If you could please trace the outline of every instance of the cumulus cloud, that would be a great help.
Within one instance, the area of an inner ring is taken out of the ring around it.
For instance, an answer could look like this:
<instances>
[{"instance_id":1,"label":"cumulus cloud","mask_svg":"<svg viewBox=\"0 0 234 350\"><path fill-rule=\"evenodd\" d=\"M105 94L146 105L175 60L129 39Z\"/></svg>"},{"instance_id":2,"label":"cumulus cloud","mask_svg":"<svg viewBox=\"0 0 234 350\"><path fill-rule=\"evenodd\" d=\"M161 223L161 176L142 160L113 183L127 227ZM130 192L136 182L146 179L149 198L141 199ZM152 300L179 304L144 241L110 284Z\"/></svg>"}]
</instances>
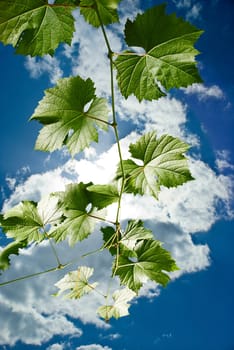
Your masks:
<instances>
[{"instance_id":1,"label":"cumulus cloud","mask_svg":"<svg viewBox=\"0 0 234 350\"><path fill-rule=\"evenodd\" d=\"M202 7L201 3L193 0L173 0L173 2L178 9L185 9L186 11L186 18L187 20L191 20L199 18L201 13Z\"/></svg>"},{"instance_id":2,"label":"cumulus cloud","mask_svg":"<svg viewBox=\"0 0 234 350\"><path fill-rule=\"evenodd\" d=\"M229 170L234 170L234 164L230 163L231 155L229 150L221 150L216 152L217 157L216 160L216 164L218 168L220 171Z\"/></svg>"},{"instance_id":3,"label":"cumulus cloud","mask_svg":"<svg viewBox=\"0 0 234 350\"><path fill-rule=\"evenodd\" d=\"M42 58L39 58L27 56L26 58L25 65L26 69L28 70L31 77L36 79L42 76L43 75L49 75L50 83L55 84L59 78L62 78L63 74L63 72L61 68L60 69L60 64L59 60L55 57L51 57L50 55L46 55Z\"/></svg>"},{"instance_id":4,"label":"cumulus cloud","mask_svg":"<svg viewBox=\"0 0 234 350\"><path fill-rule=\"evenodd\" d=\"M192 94L197 95L197 96L199 100L206 100L209 98L223 99L225 96L223 92L220 88L219 86L215 85L208 87L207 88L204 84L196 83L182 90L187 94Z\"/></svg>"},{"instance_id":5,"label":"cumulus cloud","mask_svg":"<svg viewBox=\"0 0 234 350\"><path fill-rule=\"evenodd\" d=\"M91 344L89 345L82 345L76 348L76 350L111 350L113 349L107 346L103 346L99 344Z\"/></svg>"},{"instance_id":6,"label":"cumulus cloud","mask_svg":"<svg viewBox=\"0 0 234 350\"><path fill-rule=\"evenodd\" d=\"M56 343L54 344L50 345L52 346L47 347L47 349L45 350L64 350L64 345L62 344Z\"/></svg>"}]
</instances>

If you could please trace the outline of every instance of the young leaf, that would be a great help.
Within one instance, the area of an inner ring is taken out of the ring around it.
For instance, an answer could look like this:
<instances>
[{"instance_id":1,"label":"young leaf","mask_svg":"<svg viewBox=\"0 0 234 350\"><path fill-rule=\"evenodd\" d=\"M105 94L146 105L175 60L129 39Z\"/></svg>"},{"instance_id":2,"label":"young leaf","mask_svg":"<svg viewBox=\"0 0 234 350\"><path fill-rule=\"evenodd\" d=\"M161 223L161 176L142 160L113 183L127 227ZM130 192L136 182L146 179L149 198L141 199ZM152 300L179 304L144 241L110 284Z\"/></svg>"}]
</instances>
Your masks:
<instances>
[{"instance_id":1,"label":"young leaf","mask_svg":"<svg viewBox=\"0 0 234 350\"><path fill-rule=\"evenodd\" d=\"M121 0L81 0L80 3L80 11L81 13L84 17L86 21L95 27L99 27L101 25L100 22L99 17L100 16L103 25L105 25L120 21L119 20L117 9L118 5Z\"/></svg>"},{"instance_id":2,"label":"young leaf","mask_svg":"<svg viewBox=\"0 0 234 350\"><path fill-rule=\"evenodd\" d=\"M145 99L150 100L157 99L164 95L162 87L167 90L177 87L185 87L193 83L202 81L197 70L194 58L199 52L195 49L193 45L203 32L182 19L178 18L173 14L169 15L165 14L165 4L149 9L144 14L139 14L133 22L128 20L125 27L125 31L126 41L129 46L141 47L146 52L142 53L137 53L133 51L126 51L119 55L115 61L115 65L117 69L117 76L119 87L123 96L126 98L133 94L140 100Z\"/></svg>"},{"instance_id":3,"label":"young leaf","mask_svg":"<svg viewBox=\"0 0 234 350\"><path fill-rule=\"evenodd\" d=\"M61 42L71 44L71 42L74 30L74 19L71 12L75 9L74 5L60 6L54 6L49 4L43 0L23 0L19 1L5 0L0 0L0 40L6 45L11 44L16 48L16 52L20 54L35 56L37 55L41 56L47 54L53 55L55 50Z\"/></svg>"},{"instance_id":4,"label":"young leaf","mask_svg":"<svg viewBox=\"0 0 234 350\"><path fill-rule=\"evenodd\" d=\"M56 242L64 240L68 237L70 245L74 245L78 241L85 239L94 229L96 223L99 217L103 218L103 211L98 211L92 204L89 191L86 189L91 185L89 184L78 183L80 184L71 184L66 187L66 191L58 193L60 207L63 212L64 220L58 227L53 229L50 233L50 237L54 238Z\"/></svg>"},{"instance_id":5,"label":"young leaf","mask_svg":"<svg viewBox=\"0 0 234 350\"><path fill-rule=\"evenodd\" d=\"M148 194L154 196L157 200L160 189L160 186L175 187L193 179L187 165L187 160L183 154L185 152L189 149L188 145L177 138L167 135L163 135L157 140L155 132L149 132L141 137L136 143L130 145L129 149L133 157L142 161L142 165L139 165L132 160L124 160L123 165L126 181L125 188L125 192L137 194ZM122 177L122 173L119 165L117 173L117 179Z\"/></svg>"},{"instance_id":6,"label":"young leaf","mask_svg":"<svg viewBox=\"0 0 234 350\"><path fill-rule=\"evenodd\" d=\"M97 311L100 316L101 317L105 319L105 321L108 321L113 317L117 319L121 317L125 316L129 314L128 310L130 305L129 306L129 301L130 301L137 295L133 291L127 288L123 288L125 289L115 291L112 297L114 302L112 305L104 305L100 307L99 307Z\"/></svg>"},{"instance_id":7,"label":"young leaf","mask_svg":"<svg viewBox=\"0 0 234 350\"><path fill-rule=\"evenodd\" d=\"M46 90L44 98L40 102L31 119L35 119L44 124L36 142L36 149L44 151L53 151L60 148L65 144L73 156L80 151L89 146L92 141L98 141L98 136L97 127L107 130L108 112L108 107L105 99L96 97L94 84L90 79L84 80L78 76L68 78L60 79L55 87ZM88 103L91 103L87 111L85 108Z\"/></svg>"},{"instance_id":8,"label":"young leaf","mask_svg":"<svg viewBox=\"0 0 234 350\"><path fill-rule=\"evenodd\" d=\"M100 209L104 208L113 203L118 201L119 197L117 186L110 184L106 185L92 185L87 188L87 189L90 193L91 200L93 204L96 208Z\"/></svg>"},{"instance_id":9,"label":"young leaf","mask_svg":"<svg viewBox=\"0 0 234 350\"><path fill-rule=\"evenodd\" d=\"M92 276L93 272L93 268L88 267L84 266L80 266L77 271L72 271L68 273L60 280L55 284L56 287L60 289L57 294L54 295L57 296L61 295L64 291L69 290L70 292L69 294L65 294L67 298L76 299L81 298L84 294L88 294L90 292L95 289L98 284L97 282L90 284L88 280Z\"/></svg>"},{"instance_id":10,"label":"young leaf","mask_svg":"<svg viewBox=\"0 0 234 350\"><path fill-rule=\"evenodd\" d=\"M136 292L140 289L143 283L148 279L150 279L164 286L169 282L170 278L164 271L174 271L178 269L175 262L172 258L169 252L162 248L160 242L152 239L147 240L143 240L138 242L135 247L133 251L135 253L135 257L133 259L124 255L120 255L116 260L115 265L115 274L120 277L121 284L128 286L131 289Z\"/></svg>"},{"instance_id":11,"label":"young leaf","mask_svg":"<svg viewBox=\"0 0 234 350\"><path fill-rule=\"evenodd\" d=\"M9 268L10 266L10 255L14 254L17 255L19 254L19 249L27 246L27 241L23 241L17 242L19 241L15 241L10 243L6 246L0 251L0 270L5 270Z\"/></svg>"}]
</instances>

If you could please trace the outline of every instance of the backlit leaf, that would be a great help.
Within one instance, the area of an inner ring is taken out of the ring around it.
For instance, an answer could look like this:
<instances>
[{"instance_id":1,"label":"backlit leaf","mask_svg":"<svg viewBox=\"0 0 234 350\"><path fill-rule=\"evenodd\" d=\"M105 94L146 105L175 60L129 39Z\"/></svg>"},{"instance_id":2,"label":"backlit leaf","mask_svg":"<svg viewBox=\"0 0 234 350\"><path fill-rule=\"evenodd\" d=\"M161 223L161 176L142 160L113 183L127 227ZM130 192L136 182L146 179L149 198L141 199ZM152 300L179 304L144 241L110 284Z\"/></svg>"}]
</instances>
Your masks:
<instances>
[{"instance_id":1,"label":"backlit leaf","mask_svg":"<svg viewBox=\"0 0 234 350\"><path fill-rule=\"evenodd\" d=\"M127 247L128 249L133 250L138 241L142 240L151 239L153 238L153 234L152 231L145 228L142 221L130 220L122 237L120 241L120 243Z\"/></svg>"},{"instance_id":2,"label":"backlit leaf","mask_svg":"<svg viewBox=\"0 0 234 350\"><path fill-rule=\"evenodd\" d=\"M98 284L97 282L90 284L88 279L92 276L93 272L93 268L88 267L84 266L80 266L77 271L72 271L68 273L60 280L54 285L61 290L57 293L56 292L55 296L59 296L66 291L69 290L70 293L66 294L66 298L77 299L90 292L95 289Z\"/></svg>"},{"instance_id":3,"label":"backlit leaf","mask_svg":"<svg viewBox=\"0 0 234 350\"><path fill-rule=\"evenodd\" d=\"M124 191L136 194L148 194L158 198L158 193L160 189L160 186L175 187L193 179L187 165L187 160L183 153L190 149L188 145L177 138L167 135L163 135L157 139L155 132L151 132L142 136L135 144L131 144L129 148L132 157L141 161L141 164L137 163L132 160L124 160L123 164L126 182ZM120 166L117 172L117 178L121 178L122 174Z\"/></svg>"},{"instance_id":4,"label":"backlit leaf","mask_svg":"<svg viewBox=\"0 0 234 350\"><path fill-rule=\"evenodd\" d=\"M80 241L88 237L89 234L93 231L95 226L98 221L98 218L101 218L99 220L104 217L104 211L98 211L93 205L91 201L90 192L86 189L92 184L86 184L80 183L78 184L71 184L66 187L66 191L58 193L60 207L63 213L64 221L56 228L50 231L50 237L54 238L57 243L68 238L70 245L74 245L78 241Z\"/></svg>"},{"instance_id":5,"label":"backlit leaf","mask_svg":"<svg viewBox=\"0 0 234 350\"><path fill-rule=\"evenodd\" d=\"M43 230L44 225L42 219L38 213L37 208L37 203L30 201L23 201L16 206L12 208L5 213L1 222L1 226L4 231L9 238L13 238L18 241L23 241L27 240L29 243L33 241L39 242L45 238Z\"/></svg>"},{"instance_id":6,"label":"backlit leaf","mask_svg":"<svg viewBox=\"0 0 234 350\"><path fill-rule=\"evenodd\" d=\"M93 204L96 208L101 209L113 203L118 201L119 197L119 194L116 186L112 184L107 184L109 185L92 185L87 188L90 193L90 196Z\"/></svg>"},{"instance_id":7,"label":"backlit leaf","mask_svg":"<svg viewBox=\"0 0 234 350\"><path fill-rule=\"evenodd\" d=\"M35 119L44 124L36 142L36 149L44 151L53 151L60 148L65 144L73 156L80 151L89 146L92 141L98 142L98 134L97 127L107 130L108 112L108 107L105 99L96 97L94 85L91 79L84 80L79 77L68 78L60 79L55 87L46 90L44 98L40 102L31 119ZM90 104L87 109L86 104Z\"/></svg>"},{"instance_id":8,"label":"backlit leaf","mask_svg":"<svg viewBox=\"0 0 234 350\"><path fill-rule=\"evenodd\" d=\"M168 283L170 279L169 275L164 272L166 271L170 272L178 269L175 262L172 258L169 252L162 248L160 242L152 239L148 240L143 240L138 242L133 250L135 254L135 258L128 257L120 254L116 260L115 265L115 274L119 276L121 283L136 292L140 289L143 283L149 279L154 281L164 286Z\"/></svg>"},{"instance_id":9,"label":"backlit leaf","mask_svg":"<svg viewBox=\"0 0 234 350\"><path fill-rule=\"evenodd\" d=\"M121 92L125 98L133 94L141 101L142 99L153 100L165 95L164 89L168 90L174 88L185 87L193 83L202 81L196 68L195 57L199 52L193 46L203 32L182 19L176 17L175 14L165 15L165 4L151 8L141 15L140 13L132 23L129 19L125 27L125 34L127 45L134 47L140 47L142 52L138 52L130 50L124 52L119 55L115 61L115 65L117 69L117 76L118 82Z\"/></svg>"},{"instance_id":10,"label":"backlit leaf","mask_svg":"<svg viewBox=\"0 0 234 350\"><path fill-rule=\"evenodd\" d=\"M120 245L122 254L123 250L127 251L127 255L136 255L130 253L133 253L128 250L132 251L136 245L140 240L152 239L153 235L152 231L145 228L141 220L135 221L137 220L129 220L126 228L124 232L119 231L118 234L114 228L110 226L104 227L100 229L103 233L103 239L105 243L105 247L109 250L112 255L117 255L117 245Z\"/></svg>"},{"instance_id":11,"label":"backlit leaf","mask_svg":"<svg viewBox=\"0 0 234 350\"><path fill-rule=\"evenodd\" d=\"M23 201L14 207L8 210L0 219L0 225L8 237L22 242L27 241L28 243L33 242L39 242L47 237L46 233L55 225L55 226L61 221L61 217L62 213L57 206L58 199L52 195L51 196L47 196L37 203L32 201Z\"/></svg>"},{"instance_id":12,"label":"backlit leaf","mask_svg":"<svg viewBox=\"0 0 234 350\"><path fill-rule=\"evenodd\" d=\"M18 242L19 241L15 241L10 243L1 250L0 251L0 270L5 270L9 268L10 266L10 255L14 254L17 255L19 254L19 250L20 248L24 248L27 244L27 242L26 241L22 241Z\"/></svg>"},{"instance_id":13,"label":"backlit leaf","mask_svg":"<svg viewBox=\"0 0 234 350\"><path fill-rule=\"evenodd\" d=\"M97 12L99 13L101 20L104 25L110 24L119 21L117 10L118 4L119 4L121 0L81 0L80 3L80 11L81 13L84 17L86 21L95 27L99 27L100 25L100 21Z\"/></svg>"},{"instance_id":14,"label":"backlit leaf","mask_svg":"<svg viewBox=\"0 0 234 350\"><path fill-rule=\"evenodd\" d=\"M16 52L21 54L34 56L37 55L41 56L45 54L53 54L55 50L61 42L70 44L71 42L74 30L74 19L72 15L72 10L74 10L74 5L58 6L49 5L46 0L23 0L19 1L5 0L0 0L0 39L5 45L10 44L16 47Z\"/></svg>"},{"instance_id":15,"label":"backlit leaf","mask_svg":"<svg viewBox=\"0 0 234 350\"><path fill-rule=\"evenodd\" d=\"M108 321L113 317L117 319L121 317L125 316L129 314L128 310L130 305L129 302L137 295L133 291L127 288L125 288L120 290L116 290L113 294L112 298L114 302L112 305L104 305L100 307L99 307L97 311L99 315L107 321Z\"/></svg>"}]
</instances>

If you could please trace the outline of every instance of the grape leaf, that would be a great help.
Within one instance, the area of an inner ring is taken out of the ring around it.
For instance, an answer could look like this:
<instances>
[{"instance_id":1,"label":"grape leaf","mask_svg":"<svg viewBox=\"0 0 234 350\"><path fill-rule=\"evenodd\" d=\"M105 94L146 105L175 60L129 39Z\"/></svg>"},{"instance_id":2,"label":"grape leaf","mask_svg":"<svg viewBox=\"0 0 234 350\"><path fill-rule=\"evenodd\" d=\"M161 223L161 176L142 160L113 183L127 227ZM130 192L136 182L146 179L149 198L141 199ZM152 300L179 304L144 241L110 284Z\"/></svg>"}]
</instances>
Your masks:
<instances>
[{"instance_id":1,"label":"grape leaf","mask_svg":"<svg viewBox=\"0 0 234 350\"><path fill-rule=\"evenodd\" d=\"M164 88L167 90L174 88L185 87L193 83L202 81L199 75L194 57L200 52L193 47L193 45L203 32L182 19L176 17L175 14L165 15L165 3L147 10L144 14L139 14L133 22L128 20L125 27L125 38L128 45L142 48L145 52L139 53L129 50L120 54L115 61L115 65L117 69L117 79L122 95L126 98L132 94L134 94L140 102L142 99L153 100L165 95Z\"/></svg>"},{"instance_id":2,"label":"grape leaf","mask_svg":"<svg viewBox=\"0 0 234 350\"><path fill-rule=\"evenodd\" d=\"M16 48L16 52L20 54L35 56L37 55L41 56L47 54L53 55L55 50L61 42L71 44L73 33L75 29L74 24L74 19L72 15L72 10L74 10L74 5L59 6L59 5L54 6L49 4L43 0L23 0L19 1L5 0L0 0L0 40L6 45L11 44Z\"/></svg>"},{"instance_id":3,"label":"grape leaf","mask_svg":"<svg viewBox=\"0 0 234 350\"><path fill-rule=\"evenodd\" d=\"M18 255L19 253L19 249L27 246L27 241L15 241L10 243L6 246L0 251L0 270L5 270L9 268L10 266L10 255L13 254Z\"/></svg>"},{"instance_id":4,"label":"grape leaf","mask_svg":"<svg viewBox=\"0 0 234 350\"><path fill-rule=\"evenodd\" d=\"M95 27L99 27L101 25L100 22L98 14L99 13L103 25L105 25L120 21L119 20L117 9L118 5L121 0L81 0L80 3L80 11L81 13L84 17L86 21Z\"/></svg>"},{"instance_id":5,"label":"grape leaf","mask_svg":"<svg viewBox=\"0 0 234 350\"><path fill-rule=\"evenodd\" d=\"M124 245L126 247L131 250L133 250L138 241L142 240L151 239L153 238L153 234L151 230L146 229L143 225L143 223L141 220L135 221L137 220L130 220L122 237L120 241L120 243Z\"/></svg>"},{"instance_id":6,"label":"grape leaf","mask_svg":"<svg viewBox=\"0 0 234 350\"><path fill-rule=\"evenodd\" d=\"M87 189L90 193L91 200L93 204L96 208L101 209L117 201L118 201L119 197L117 186L112 184L107 184L109 185L92 185L87 188Z\"/></svg>"},{"instance_id":7,"label":"grape leaf","mask_svg":"<svg viewBox=\"0 0 234 350\"><path fill-rule=\"evenodd\" d=\"M150 279L164 286L169 282L170 278L164 271L169 271L167 272L178 270L175 262L168 251L161 247L161 243L159 241L151 239L146 240L142 240L137 243L133 251L135 253L135 257L133 258L121 254L117 257L115 262L114 267L115 274L120 277L121 284L128 286L131 289L136 292L140 289L143 283Z\"/></svg>"},{"instance_id":8,"label":"grape leaf","mask_svg":"<svg viewBox=\"0 0 234 350\"><path fill-rule=\"evenodd\" d=\"M90 284L88 280L92 276L93 272L93 268L88 267L84 266L80 266L77 271L72 271L68 273L60 280L55 284L56 287L60 289L54 296L58 296L62 294L64 291L69 290L70 292L69 294L65 294L67 298L76 299L81 298L84 294L88 294L90 292L95 289L98 284L97 282Z\"/></svg>"},{"instance_id":9,"label":"grape leaf","mask_svg":"<svg viewBox=\"0 0 234 350\"><path fill-rule=\"evenodd\" d=\"M45 238L45 234L43 232L43 227L44 225L42 220L38 213L37 208L37 203L30 201L23 201L16 206L12 208L5 213L1 222L1 226L6 234L8 238L13 238L18 241L23 241L27 240L28 244L33 241L40 242Z\"/></svg>"},{"instance_id":10,"label":"grape leaf","mask_svg":"<svg viewBox=\"0 0 234 350\"><path fill-rule=\"evenodd\" d=\"M65 192L61 192L57 194L59 201L60 208L63 212L64 220L58 227L50 231L50 237L54 238L56 242L59 242L66 239L68 237L70 246L72 246L78 241L85 239L93 230L98 219L103 218L104 214L103 211L98 211L93 205L91 201L90 193L87 189L91 184L86 184L81 183L77 184L71 184L67 186Z\"/></svg>"},{"instance_id":11,"label":"grape leaf","mask_svg":"<svg viewBox=\"0 0 234 350\"><path fill-rule=\"evenodd\" d=\"M95 97L95 91L94 84L90 79L84 80L78 76L76 77L60 79L55 87L46 90L44 98L40 102L31 118L39 121L44 125L36 141L36 149L44 151L53 151L60 148L65 144L73 156L80 151L89 146L92 141L98 142L98 136L97 127L107 130L108 110L106 99ZM86 110L86 105L90 103L88 110Z\"/></svg>"},{"instance_id":12,"label":"grape leaf","mask_svg":"<svg viewBox=\"0 0 234 350\"><path fill-rule=\"evenodd\" d=\"M99 307L97 311L99 315L107 321L108 321L113 317L117 319L121 317L125 316L129 314L128 310L130 305L129 306L129 301L130 301L137 295L133 291L127 288L125 288L121 290L117 290L114 292L112 297L114 302L112 305L104 305L100 307Z\"/></svg>"},{"instance_id":13,"label":"grape leaf","mask_svg":"<svg viewBox=\"0 0 234 350\"><path fill-rule=\"evenodd\" d=\"M40 242L48 236L44 233L52 227L50 226L57 225L61 220L61 212L57 206L58 198L51 196L45 196L41 201L37 203L32 201L23 201L14 207L8 210L4 215L0 217L0 223L2 228L6 233L7 237L15 239L17 241L27 241L28 243L33 242Z\"/></svg>"},{"instance_id":14,"label":"grape leaf","mask_svg":"<svg viewBox=\"0 0 234 350\"><path fill-rule=\"evenodd\" d=\"M143 222L140 220L129 220L125 231L118 236L115 229L110 226L102 227L101 230L103 233L103 239L105 243L105 247L109 250L112 255L117 255L117 245L119 244L121 249L121 253L126 250L128 255L136 255L132 252L128 252L133 250L138 241L142 240L151 239L153 238L153 234L151 230L146 229L143 225Z\"/></svg>"},{"instance_id":15,"label":"grape leaf","mask_svg":"<svg viewBox=\"0 0 234 350\"><path fill-rule=\"evenodd\" d=\"M104 244L105 248L107 248L111 254L112 255L116 255L117 250L116 246L117 247L118 242L117 238L116 229L110 226L105 226L107 227L102 227L101 230L103 232L103 236Z\"/></svg>"},{"instance_id":16,"label":"grape leaf","mask_svg":"<svg viewBox=\"0 0 234 350\"><path fill-rule=\"evenodd\" d=\"M177 138L167 135L163 135L157 139L156 134L154 131L144 135L134 144L130 144L129 149L133 157L143 162L140 166L132 160L123 160L123 166L126 180L125 185L125 192L137 194L148 194L154 196L157 200L160 189L160 186L175 187L193 179L187 165L187 160L183 154L185 152L189 149L188 145ZM117 179L122 178L122 173L120 165L117 171Z\"/></svg>"}]
</instances>

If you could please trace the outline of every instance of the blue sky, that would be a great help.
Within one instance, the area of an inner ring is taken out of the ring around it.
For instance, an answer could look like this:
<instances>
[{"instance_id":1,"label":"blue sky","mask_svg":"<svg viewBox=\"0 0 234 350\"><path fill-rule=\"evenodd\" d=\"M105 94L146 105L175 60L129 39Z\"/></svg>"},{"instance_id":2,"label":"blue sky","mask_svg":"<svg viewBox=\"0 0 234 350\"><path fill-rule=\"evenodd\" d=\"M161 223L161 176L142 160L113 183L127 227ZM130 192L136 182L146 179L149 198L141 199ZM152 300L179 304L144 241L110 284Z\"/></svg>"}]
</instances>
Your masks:
<instances>
[{"instance_id":1,"label":"blue sky","mask_svg":"<svg viewBox=\"0 0 234 350\"><path fill-rule=\"evenodd\" d=\"M53 285L63 275L64 271L5 286L0 289L0 349L85 350L172 350L176 349L185 350L205 349L210 350L234 350L234 303L233 210L233 181L234 159L233 149L234 89L233 53L234 41L234 4L232 0L173 0L168 3L167 12L175 12L205 31L196 46L201 53L197 58L200 72L205 83L184 90L172 91L167 97L153 103L142 102L140 106L132 96L126 101L117 96L117 109L124 152L129 142L135 140L136 136L132 131L148 131L153 127L160 133L168 133L181 138L191 144L190 159L190 168L196 180L176 189L162 190L159 202L139 200L129 197L125 199L122 220L132 217L145 219L148 226L172 253L181 269L165 290L149 283L130 309L130 315L107 325L96 317L95 310L99 300L65 301L50 297L55 290ZM1 94L0 167L1 206L3 211L24 199L38 200L48 192L60 190L72 180L101 182L108 178L115 160L113 138L104 135L102 145L72 160L63 152L56 152L51 155L32 150L40 127L36 122L28 122L45 89L54 85L57 79L71 74L92 77L96 84L98 94L106 96L109 86L104 46L97 31L90 27L77 17L77 30L74 36L72 49L61 45L54 58L32 59L16 55L11 47L0 46ZM32 247L22 252L21 257L12 257L12 267L0 277L3 281L52 267L55 263L46 243L38 247ZM143 6L144 1L123 0L121 7L121 24L129 15L132 19ZM102 279L106 279L109 271L105 268L110 262L109 255L102 258L87 258L87 262L94 265ZM114 49L119 50L122 44L118 33L119 27L115 26L107 31ZM82 242L79 249L82 253L95 246L98 240L98 232L91 239ZM58 251L62 257L67 257L67 244L59 244ZM150 7L162 2L152 0L147 2ZM1 237L0 245L5 245L5 239ZM95 56L90 53L95 46ZM77 254L75 249L72 256Z\"/></svg>"}]
</instances>

